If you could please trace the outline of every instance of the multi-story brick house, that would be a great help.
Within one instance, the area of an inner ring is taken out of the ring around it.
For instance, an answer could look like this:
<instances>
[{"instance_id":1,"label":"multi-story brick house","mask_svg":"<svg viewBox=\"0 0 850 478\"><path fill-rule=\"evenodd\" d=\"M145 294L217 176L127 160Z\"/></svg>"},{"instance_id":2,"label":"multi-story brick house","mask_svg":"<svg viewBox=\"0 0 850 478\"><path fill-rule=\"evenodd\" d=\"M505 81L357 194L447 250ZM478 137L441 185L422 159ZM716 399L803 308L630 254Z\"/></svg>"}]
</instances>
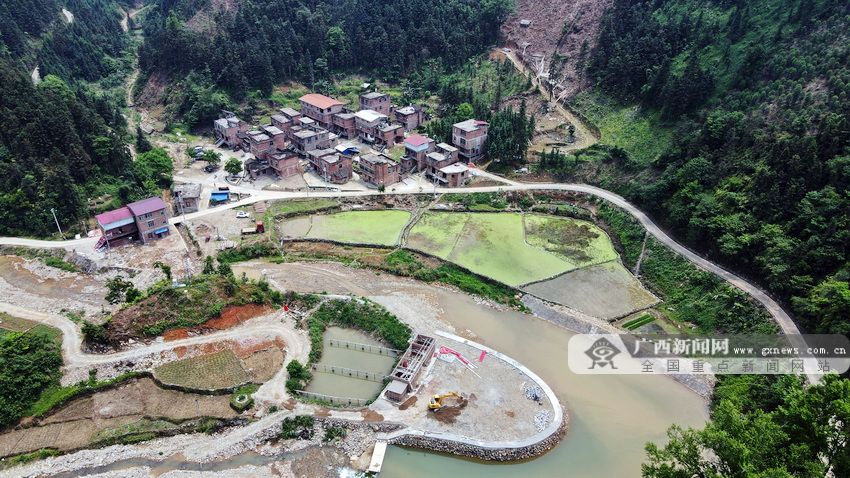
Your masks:
<instances>
[{"instance_id":1,"label":"multi-story brick house","mask_svg":"<svg viewBox=\"0 0 850 478\"><path fill-rule=\"evenodd\" d=\"M452 130L452 142L459 150L459 154L462 159L467 162L477 161L483 156L489 125L488 123L480 120L472 119L454 124Z\"/></svg>"},{"instance_id":2,"label":"multi-story brick house","mask_svg":"<svg viewBox=\"0 0 850 478\"><path fill-rule=\"evenodd\" d=\"M395 110L394 114L396 121L402 125L407 132L412 131L422 124L425 120L424 113L421 107L414 105L410 105Z\"/></svg>"},{"instance_id":3,"label":"multi-story brick house","mask_svg":"<svg viewBox=\"0 0 850 478\"><path fill-rule=\"evenodd\" d=\"M308 151L318 149L325 149L331 146L330 132L325 129L313 126L296 126L290 129L291 133L292 144L296 151L304 157Z\"/></svg>"},{"instance_id":4,"label":"multi-story brick house","mask_svg":"<svg viewBox=\"0 0 850 478\"><path fill-rule=\"evenodd\" d=\"M285 149L276 151L270 154L268 158L269 166L278 177L285 178L301 174L300 160L298 154L291 149Z\"/></svg>"},{"instance_id":5,"label":"multi-story brick house","mask_svg":"<svg viewBox=\"0 0 850 478\"><path fill-rule=\"evenodd\" d=\"M133 214L130 209L125 206L115 210L105 212L96 216L97 223L101 231L103 245L107 245L113 247L129 243L138 237L138 229L134 219Z\"/></svg>"},{"instance_id":6,"label":"multi-story brick house","mask_svg":"<svg viewBox=\"0 0 850 478\"><path fill-rule=\"evenodd\" d=\"M441 177L440 170L456 163L459 162L458 149L451 146L445 143L440 143L436 145L435 151L428 153L425 158L425 163L422 169L425 173L426 177L437 178Z\"/></svg>"},{"instance_id":7,"label":"multi-story brick house","mask_svg":"<svg viewBox=\"0 0 850 478\"><path fill-rule=\"evenodd\" d=\"M419 134L414 134L407 137L404 141L406 162L413 161L413 167L408 166L409 169L415 169L421 172L425 170L427 154L435 151L435 140Z\"/></svg>"},{"instance_id":8,"label":"multi-story brick house","mask_svg":"<svg viewBox=\"0 0 850 478\"><path fill-rule=\"evenodd\" d=\"M300 98L302 114L315 120L325 129L331 129L333 124L332 117L336 114L343 112L343 103L337 100L320 94L312 93L303 96Z\"/></svg>"},{"instance_id":9,"label":"multi-story brick house","mask_svg":"<svg viewBox=\"0 0 850 478\"><path fill-rule=\"evenodd\" d=\"M286 149L287 145L287 134L281 129L275 126L271 125L261 126L261 130L268 136L272 139L272 147L281 150Z\"/></svg>"},{"instance_id":10,"label":"multi-story brick house","mask_svg":"<svg viewBox=\"0 0 850 478\"><path fill-rule=\"evenodd\" d=\"M400 182L400 165L387 156L381 153L369 153L361 157L359 162L361 179L368 183L378 186L385 186Z\"/></svg>"},{"instance_id":11,"label":"multi-story brick house","mask_svg":"<svg viewBox=\"0 0 850 478\"><path fill-rule=\"evenodd\" d=\"M377 142L388 146L392 146L399 142L403 141L404 137L404 129L402 125L397 123L391 124L386 124L386 123L378 127L377 132Z\"/></svg>"},{"instance_id":12,"label":"multi-story brick house","mask_svg":"<svg viewBox=\"0 0 850 478\"><path fill-rule=\"evenodd\" d=\"M138 230L138 236L142 243L146 243L152 240L169 235L169 217L166 205L162 199L158 197L153 197L128 204L126 207L131 211Z\"/></svg>"},{"instance_id":13,"label":"multi-story brick house","mask_svg":"<svg viewBox=\"0 0 850 478\"><path fill-rule=\"evenodd\" d=\"M366 109L354 113L356 130L357 129L359 140L369 143L378 143L390 146L402 140L404 136L404 130L402 125L398 124L390 124L388 121L389 117L376 111Z\"/></svg>"},{"instance_id":14,"label":"multi-story brick house","mask_svg":"<svg viewBox=\"0 0 850 478\"><path fill-rule=\"evenodd\" d=\"M391 112L391 101L389 95L378 92L370 92L359 95L360 110L373 110L379 113L389 116Z\"/></svg>"},{"instance_id":15,"label":"multi-story brick house","mask_svg":"<svg viewBox=\"0 0 850 478\"><path fill-rule=\"evenodd\" d=\"M354 138L357 134L355 118L353 113L344 112L333 115L332 119L333 125L333 132L348 139Z\"/></svg>"},{"instance_id":16,"label":"multi-story brick house","mask_svg":"<svg viewBox=\"0 0 850 478\"><path fill-rule=\"evenodd\" d=\"M447 187L458 187L463 185L469 177L469 168L465 163L458 162L442 167L436 170L431 176L439 185Z\"/></svg>"},{"instance_id":17,"label":"multi-story brick house","mask_svg":"<svg viewBox=\"0 0 850 478\"><path fill-rule=\"evenodd\" d=\"M241 136L250 130L250 125L240 119L232 113L225 111L223 117L214 121L214 130L217 143L226 145L230 148L240 147L242 143Z\"/></svg>"},{"instance_id":18,"label":"multi-story brick house","mask_svg":"<svg viewBox=\"0 0 850 478\"><path fill-rule=\"evenodd\" d=\"M256 158L261 159L265 159L267 154L273 147L273 141L271 137L259 130L251 130L243 135L242 144L243 151L250 153Z\"/></svg>"},{"instance_id":19,"label":"multi-story brick house","mask_svg":"<svg viewBox=\"0 0 850 478\"><path fill-rule=\"evenodd\" d=\"M326 149L324 150L314 150L308 153L308 158L312 168L316 173L326 181L336 184L343 184L351 180L352 176L352 166L353 160L352 156L345 154L341 154L334 149Z\"/></svg>"}]
</instances>

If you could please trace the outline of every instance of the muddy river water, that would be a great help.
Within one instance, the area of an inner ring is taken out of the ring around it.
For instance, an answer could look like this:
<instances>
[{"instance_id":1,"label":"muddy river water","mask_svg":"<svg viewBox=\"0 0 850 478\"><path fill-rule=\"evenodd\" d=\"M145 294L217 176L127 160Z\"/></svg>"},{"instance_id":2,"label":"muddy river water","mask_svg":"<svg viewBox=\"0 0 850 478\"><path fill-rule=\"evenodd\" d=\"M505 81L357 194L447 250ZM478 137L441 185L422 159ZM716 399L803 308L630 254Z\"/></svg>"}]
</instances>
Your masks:
<instances>
[{"instance_id":1,"label":"muddy river water","mask_svg":"<svg viewBox=\"0 0 850 478\"><path fill-rule=\"evenodd\" d=\"M674 423L686 426L700 426L708 418L705 401L678 383L660 376L598 375L573 374L567 367L567 342L573 334L569 330L520 312L498 310L478 303L470 296L443 288L360 269L347 268L333 264L272 264L264 263L234 268L238 275L244 270L254 276L265 275L277 286L302 292L319 291L365 295L380 303L398 315L405 316L406 303L420 304L414 313L429 321L434 319L448 323L460 334L474 334L476 340L518 360L539 375L551 386L567 409L570 419L569 430L563 442L544 456L523 463L507 464L488 464L416 450L390 447L384 463L381 478L452 476L480 478L525 476L542 477L624 477L639 476L646 441L663 441L667 427ZM323 284L317 290L317 279Z\"/></svg>"}]
</instances>

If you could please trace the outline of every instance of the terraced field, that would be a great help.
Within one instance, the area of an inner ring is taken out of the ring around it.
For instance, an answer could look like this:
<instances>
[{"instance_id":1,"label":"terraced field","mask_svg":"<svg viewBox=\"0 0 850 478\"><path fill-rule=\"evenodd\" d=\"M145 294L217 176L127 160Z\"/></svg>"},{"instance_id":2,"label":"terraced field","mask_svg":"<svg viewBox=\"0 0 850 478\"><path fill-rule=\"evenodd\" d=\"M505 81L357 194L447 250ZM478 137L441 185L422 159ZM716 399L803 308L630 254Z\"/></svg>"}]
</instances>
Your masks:
<instances>
[{"instance_id":1,"label":"terraced field","mask_svg":"<svg viewBox=\"0 0 850 478\"><path fill-rule=\"evenodd\" d=\"M300 217L283 221L281 228L285 236L325 239L348 243L361 243L381 245L393 245L398 243L402 230L412 216L409 212L400 210L381 210L379 211L349 211L323 215L315 215L308 218Z\"/></svg>"},{"instance_id":2,"label":"terraced field","mask_svg":"<svg viewBox=\"0 0 850 478\"><path fill-rule=\"evenodd\" d=\"M236 387L249 381L250 377L243 368L241 363L232 350L224 350L219 352L171 362L158 367L154 371L155 376L165 384L174 385L200 390L212 390Z\"/></svg>"},{"instance_id":3,"label":"terraced field","mask_svg":"<svg viewBox=\"0 0 850 478\"><path fill-rule=\"evenodd\" d=\"M571 270L574 266L554 254L526 243L522 215L507 213L463 213L429 212L411 229L407 246L456 263L482 275L516 286L556 275Z\"/></svg>"},{"instance_id":4,"label":"terraced field","mask_svg":"<svg viewBox=\"0 0 850 478\"><path fill-rule=\"evenodd\" d=\"M606 233L590 222L569 218L539 215L525 215L524 220L527 240L529 244L540 247L557 255L575 268L580 268L618 259L618 255Z\"/></svg>"}]
</instances>

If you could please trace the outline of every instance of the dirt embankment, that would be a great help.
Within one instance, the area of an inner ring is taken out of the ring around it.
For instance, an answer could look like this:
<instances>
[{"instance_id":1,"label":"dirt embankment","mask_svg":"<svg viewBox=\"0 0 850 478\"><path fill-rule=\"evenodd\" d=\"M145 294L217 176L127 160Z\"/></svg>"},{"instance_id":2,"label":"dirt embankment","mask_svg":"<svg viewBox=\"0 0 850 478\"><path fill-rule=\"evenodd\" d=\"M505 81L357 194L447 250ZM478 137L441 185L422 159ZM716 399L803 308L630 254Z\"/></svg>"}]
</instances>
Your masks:
<instances>
[{"instance_id":1,"label":"dirt embankment","mask_svg":"<svg viewBox=\"0 0 850 478\"><path fill-rule=\"evenodd\" d=\"M572 95L588 84L589 78L584 78L579 67L580 63L587 59L596 45L602 17L605 11L611 4L613 0L577 0L568 2L561 0L517 0L516 11L510 15L502 27L502 32L508 42L528 64L533 64L532 55L541 54L545 56L547 68L555 52L566 59L556 65L556 78L566 78L565 84ZM520 24L523 20L531 21L527 27Z\"/></svg>"}]
</instances>

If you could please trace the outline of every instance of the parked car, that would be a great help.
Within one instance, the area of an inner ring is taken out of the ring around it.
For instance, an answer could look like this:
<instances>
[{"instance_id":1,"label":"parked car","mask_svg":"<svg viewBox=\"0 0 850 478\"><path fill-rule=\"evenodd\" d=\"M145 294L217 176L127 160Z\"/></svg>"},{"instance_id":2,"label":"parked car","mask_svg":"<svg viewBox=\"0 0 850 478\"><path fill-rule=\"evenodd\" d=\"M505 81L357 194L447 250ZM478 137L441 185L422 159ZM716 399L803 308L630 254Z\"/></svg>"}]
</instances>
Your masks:
<instances>
[{"instance_id":1,"label":"parked car","mask_svg":"<svg viewBox=\"0 0 850 478\"><path fill-rule=\"evenodd\" d=\"M204 167L204 171L208 173L212 173L219 170L220 166L216 164L208 164L208 165Z\"/></svg>"},{"instance_id":2,"label":"parked car","mask_svg":"<svg viewBox=\"0 0 850 478\"><path fill-rule=\"evenodd\" d=\"M250 216L248 212L244 211L239 211L236 213L236 217L241 219L250 218Z\"/></svg>"}]
</instances>

